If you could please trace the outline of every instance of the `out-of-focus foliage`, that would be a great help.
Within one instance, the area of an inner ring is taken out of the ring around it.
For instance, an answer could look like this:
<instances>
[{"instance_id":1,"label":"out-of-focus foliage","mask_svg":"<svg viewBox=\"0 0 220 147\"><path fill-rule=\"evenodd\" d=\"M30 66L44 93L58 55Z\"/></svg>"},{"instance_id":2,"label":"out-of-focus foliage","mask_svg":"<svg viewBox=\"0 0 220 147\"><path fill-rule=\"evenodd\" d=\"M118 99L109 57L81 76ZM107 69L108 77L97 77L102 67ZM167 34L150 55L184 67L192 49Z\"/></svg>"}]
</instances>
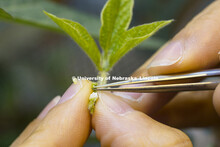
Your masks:
<instances>
[{"instance_id":1,"label":"out-of-focus foliage","mask_svg":"<svg viewBox=\"0 0 220 147\"><path fill-rule=\"evenodd\" d=\"M51 30L52 31L63 32L60 28L56 26L53 22L46 18L44 14L43 15L43 10L47 11L58 16L78 22L84 26L88 31L90 33L95 37L98 37L99 34L100 22L97 16L87 13L68 7L64 5L58 4L49 0L0 0L0 20L8 22L24 24ZM146 49L152 49L152 47L147 43L146 43L141 46Z\"/></svg>"},{"instance_id":2,"label":"out-of-focus foliage","mask_svg":"<svg viewBox=\"0 0 220 147\"><path fill-rule=\"evenodd\" d=\"M100 25L98 17L95 16L90 14L75 10L75 9L50 1L46 0L0 0L0 18L4 21L8 21L12 22L41 27L52 30L57 31L63 31L59 28L43 14L43 10L50 12L59 16L60 16L64 17L68 19L75 20L88 28L89 32L94 35L98 34L99 27Z\"/></svg>"}]
</instances>

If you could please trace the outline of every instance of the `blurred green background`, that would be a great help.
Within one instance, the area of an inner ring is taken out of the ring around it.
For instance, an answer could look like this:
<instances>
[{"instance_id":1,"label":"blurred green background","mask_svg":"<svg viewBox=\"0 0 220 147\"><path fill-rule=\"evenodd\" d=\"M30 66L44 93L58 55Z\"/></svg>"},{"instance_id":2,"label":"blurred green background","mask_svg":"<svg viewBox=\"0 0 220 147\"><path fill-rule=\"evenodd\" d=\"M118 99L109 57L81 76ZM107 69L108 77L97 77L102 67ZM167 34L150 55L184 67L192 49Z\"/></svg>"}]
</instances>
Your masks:
<instances>
[{"instance_id":1,"label":"blurred green background","mask_svg":"<svg viewBox=\"0 0 220 147\"><path fill-rule=\"evenodd\" d=\"M106 0L40 0L0 0L0 8L12 15L13 19L9 18L4 18L0 14L0 109L0 147L8 146L21 132L29 122L35 118L38 114L51 99L57 95L62 95L67 88L71 83L71 76L96 76L97 72L89 59L77 45L67 36L59 32L55 25L43 14L42 10L45 10L58 16L68 18L81 23L97 38L100 24L99 17L101 10ZM114 68L111 72L111 75L128 76L146 60L164 43L171 38L194 16L210 3L213 1L211 0L135 0L134 12L132 26L159 20L170 19L175 19L175 22L163 29L150 39L125 56ZM191 129L185 130L190 136L195 146L215 146L215 139L211 129ZM88 141L85 146L100 146L93 134ZM39 24L34 21L38 20Z\"/></svg>"}]
</instances>

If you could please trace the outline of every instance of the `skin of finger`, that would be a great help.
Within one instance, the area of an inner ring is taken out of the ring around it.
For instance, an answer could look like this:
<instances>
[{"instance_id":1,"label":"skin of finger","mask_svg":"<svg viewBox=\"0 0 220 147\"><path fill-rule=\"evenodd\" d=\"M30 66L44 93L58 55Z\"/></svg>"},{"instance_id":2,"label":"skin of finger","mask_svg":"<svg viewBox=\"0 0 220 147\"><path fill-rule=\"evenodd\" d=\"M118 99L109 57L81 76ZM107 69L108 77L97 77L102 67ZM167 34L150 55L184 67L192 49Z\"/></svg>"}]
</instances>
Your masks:
<instances>
[{"instance_id":1,"label":"skin of finger","mask_svg":"<svg viewBox=\"0 0 220 147\"><path fill-rule=\"evenodd\" d=\"M119 115L109 110L107 106L100 100L96 104L95 112L92 118L92 123L94 130L95 128L97 138L101 141L101 146L127 146L143 146L147 147L158 146L165 146L163 147L170 146L192 146L190 139L181 131L162 124L154 120L148 116L141 112L133 110L124 114ZM118 102L117 97L109 93L109 96L113 99L117 99Z\"/></svg>"},{"instance_id":2,"label":"skin of finger","mask_svg":"<svg viewBox=\"0 0 220 147\"><path fill-rule=\"evenodd\" d=\"M156 112L160 109L171 100L176 93L144 93L142 96L137 99L131 98L127 98L119 96L118 95L118 99L120 99L128 104L134 109L145 113L146 114L150 115L155 113Z\"/></svg>"},{"instance_id":3,"label":"skin of finger","mask_svg":"<svg viewBox=\"0 0 220 147\"><path fill-rule=\"evenodd\" d=\"M75 96L71 99L63 103L56 106L49 112L29 138L25 140L21 146L66 146L64 147L73 146L83 146L83 145L87 139L91 131L91 117L88 110L88 99L90 95L92 92L91 86L91 82L87 81L82 81L83 86Z\"/></svg>"},{"instance_id":4,"label":"skin of finger","mask_svg":"<svg viewBox=\"0 0 220 147\"><path fill-rule=\"evenodd\" d=\"M220 86L219 84L215 90L213 97L213 102L215 109L219 116L220 116Z\"/></svg>"},{"instance_id":5,"label":"skin of finger","mask_svg":"<svg viewBox=\"0 0 220 147\"><path fill-rule=\"evenodd\" d=\"M183 48L183 56L174 64L169 65L165 66L161 66L149 67L148 71L150 75L166 74L175 73L188 71L192 71L214 67L219 64L219 60L218 53L220 49L220 33L218 33L220 28L220 16L219 18L220 11L219 6L220 8L220 1L217 0L209 6L198 15L179 32L171 41L178 41L182 43Z\"/></svg>"},{"instance_id":6,"label":"skin of finger","mask_svg":"<svg viewBox=\"0 0 220 147\"><path fill-rule=\"evenodd\" d=\"M153 118L160 122L170 126L178 128L197 127L205 127L212 126L219 127L220 125L220 118L217 114L214 108L212 99L213 95L213 91L198 91L196 92L182 92L180 93L176 96L166 105L160 110L156 113L152 115ZM220 97L220 92L219 95Z\"/></svg>"}]
</instances>

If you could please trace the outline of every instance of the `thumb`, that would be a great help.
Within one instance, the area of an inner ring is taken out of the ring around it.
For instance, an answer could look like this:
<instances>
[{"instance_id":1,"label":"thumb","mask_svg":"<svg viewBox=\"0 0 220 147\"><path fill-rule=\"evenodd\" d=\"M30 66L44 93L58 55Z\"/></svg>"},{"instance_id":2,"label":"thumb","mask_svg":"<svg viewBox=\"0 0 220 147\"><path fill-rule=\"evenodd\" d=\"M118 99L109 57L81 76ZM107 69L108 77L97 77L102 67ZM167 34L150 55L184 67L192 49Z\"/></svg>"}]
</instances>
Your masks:
<instances>
[{"instance_id":1,"label":"thumb","mask_svg":"<svg viewBox=\"0 0 220 147\"><path fill-rule=\"evenodd\" d=\"M22 147L31 146L63 146L67 147L72 146L83 146L88 137L90 133L91 129L90 115L88 109L88 99L92 91L91 86L91 82L82 80L76 84L72 84L64 94L57 104L46 114L44 113L38 117L42 119L39 125L33 131L28 138L23 141L21 145Z\"/></svg>"},{"instance_id":2,"label":"thumb","mask_svg":"<svg viewBox=\"0 0 220 147\"><path fill-rule=\"evenodd\" d=\"M97 102L95 111L92 117L92 125L96 132L96 136L100 141L102 146L129 146L150 146L148 147L157 146L192 146L191 142L185 134L179 130L162 124L154 120L148 116L141 112L137 111L133 109L127 104L119 100L118 97L110 93L99 93L99 101Z\"/></svg>"},{"instance_id":3,"label":"thumb","mask_svg":"<svg viewBox=\"0 0 220 147\"><path fill-rule=\"evenodd\" d=\"M198 15L183 29L169 42L163 47L152 61L147 68L150 75L164 74L175 73L179 72L196 70L215 67L219 62L218 53L220 50L220 32L219 34L220 26L220 1L218 0L214 2Z\"/></svg>"}]
</instances>

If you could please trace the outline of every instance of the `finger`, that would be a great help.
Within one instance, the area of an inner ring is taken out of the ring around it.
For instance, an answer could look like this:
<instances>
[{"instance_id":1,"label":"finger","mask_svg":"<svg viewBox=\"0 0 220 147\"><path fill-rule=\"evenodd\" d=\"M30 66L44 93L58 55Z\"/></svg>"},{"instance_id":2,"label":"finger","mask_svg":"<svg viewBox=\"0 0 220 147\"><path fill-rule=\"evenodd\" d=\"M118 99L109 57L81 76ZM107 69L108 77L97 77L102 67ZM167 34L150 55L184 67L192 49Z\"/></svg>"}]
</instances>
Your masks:
<instances>
[{"instance_id":1,"label":"finger","mask_svg":"<svg viewBox=\"0 0 220 147\"><path fill-rule=\"evenodd\" d=\"M96 108L94 114L92 118L92 124L96 132L96 136L100 141L102 146L150 146L148 147L157 146L192 146L190 139L181 131L162 124L152 119L146 115L141 112L135 110L125 103L119 100L118 97L110 93L99 93L100 100L97 103Z\"/></svg>"},{"instance_id":2,"label":"finger","mask_svg":"<svg viewBox=\"0 0 220 147\"><path fill-rule=\"evenodd\" d=\"M218 53L220 50L220 33L218 33L220 28L220 1L215 1L203 11L198 15L183 29L169 42L168 42L148 66L148 71L150 75L166 74L173 73L189 71L215 67L219 64L219 60Z\"/></svg>"},{"instance_id":3,"label":"finger","mask_svg":"<svg viewBox=\"0 0 220 147\"><path fill-rule=\"evenodd\" d=\"M11 147L15 147L19 145L26 139L28 138L26 137L29 137L31 133L35 130L42 120L50 110L51 109L57 104L61 97L59 96L58 96L53 99L51 101L42 111L37 118L32 121L19 136L12 144Z\"/></svg>"},{"instance_id":4,"label":"finger","mask_svg":"<svg viewBox=\"0 0 220 147\"><path fill-rule=\"evenodd\" d=\"M87 81L79 81L76 85L72 84L62 97L56 106L52 109L48 113L39 125L30 136L23 142L22 146L66 146L64 147L73 146L81 146L84 144L90 133L91 129L90 115L88 109L88 99L92 91L91 86L91 82Z\"/></svg>"},{"instance_id":5,"label":"finger","mask_svg":"<svg viewBox=\"0 0 220 147\"><path fill-rule=\"evenodd\" d=\"M176 94L177 93L140 93L122 92L112 92L116 95L119 96L119 100L120 99L130 105L130 106L136 110L142 111L143 112L149 115L154 113L171 100ZM148 60L138 69L134 72L132 76L135 77L140 77L149 76L147 69L148 68L146 68L153 59L159 52L158 52L155 54ZM138 86L140 86L137 84L135 85L129 85L133 87ZM125 86L127 86L126 84Z\"/></svg>"},{"instance_id":6,"label":"finger","mask_svg":"<svg viewBox=\"0 0 220 147\"><path fill-rule=\"evenodd\" d=\"M194 127L218 126L219 128L220 122L220 118L217 114L214 108L213 103L212 96L213 98L213 91L199 91L197 92L184 92L180 93L176 96L166 105L160 110L156 113L152 115L153 118L160 122L170 126L179 128ZM218 95L218 99L219 97L220 95ZM214 99L214 103L215 105L215 101Z\"/></svg>"},{"instance_id":7,"label":"finger","mask_svg":"<svg viewBox=\"0 0 220 147\"><path fill-rule=\"evenodd\" d=\"M123 101L130 105L130 106L136 110L141 111L149 115L153 114L158 111L158 110L172 99L176 93L138 93L120 92L114 92L115 95L119 96L118 98Z\"/></svg>"},{"instance_id":8,"label":"finger","mask_svg":"<svg viewBox=\"0 0 220 147\"><path fill-rule=\"evenodd\" d=\"M113 92L115 95L119 96L118 98L130 105L130 106L136 110L142 111L143 112L149 115L154 113L171 100L176 94L177 93L141 93L123 92ZM157 52L138 69L134 72L132 76L135 77L140 77L149 76L147 69L148 68L146 68L153 59L159 52ZM131 87L139 86L139 84L134 84L136 85L130 85ZM125 85L125 86L129 86L129 85Z\"/></svg>"},{"instance_id":9,"label":"finger","mask_svg":"<svg viewBox=\"0 0 220 147\"><path fill-rule=\"evenodd\" d=\"M213 97L213 102L215 109L219 116L220 116L220 86L219 84L215 90Z\"/></svg>"}]
</instances>

